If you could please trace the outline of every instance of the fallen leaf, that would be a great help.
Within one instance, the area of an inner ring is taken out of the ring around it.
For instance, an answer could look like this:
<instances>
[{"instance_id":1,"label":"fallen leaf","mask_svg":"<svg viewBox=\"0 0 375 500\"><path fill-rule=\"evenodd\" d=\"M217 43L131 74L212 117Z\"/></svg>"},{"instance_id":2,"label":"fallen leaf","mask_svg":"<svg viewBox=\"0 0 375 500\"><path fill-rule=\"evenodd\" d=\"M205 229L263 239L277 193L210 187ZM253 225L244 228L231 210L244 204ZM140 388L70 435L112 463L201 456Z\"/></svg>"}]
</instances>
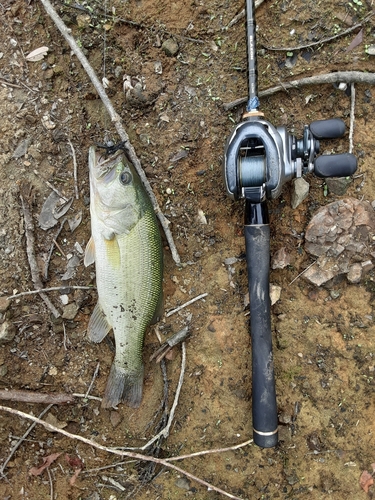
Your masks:
<instances>
[{"instance_id":1,"label":"fallen leaf","mask_svg":"<svg viewBox=\"0 0 375 500\"><path fill-rule=\"evenodd\" d=\"M363 30L362 28L350 44L348 48L347 48L345 52L348 52L352 50L362 43L363 41Z\"/></svg>"},{"instance_id":2,"label":"fallen leaf","mask_svg":"<svg viewBox=\"0 0 375 500\"><path fill-rule=\"evenodd\" d=\"M360 478L360 485L363 490L367 493L370 486L374 484L374 481L372 475L367 471L363 471Z\"/></svg>"},{"instance_id":3,"label":"fallen leaf","mask_svg":"<svg viewBox=\"0 0 375 500\"><path fill-rule=\"evenodd\" d=\"M36 49L31 52L26 56L26 60L30 62L36 62L41 60L46 56L49 49L48 47L44 46L43 46Z\"/></svg>"},{"instance_id":4,"label":"fallen leaf","mask_svg":"<svg viewBox=\"0 0 375 500\"><path fill-rule=\"evenodd\" d=\"M65 457L67 462L69 466L73 468L77 468L81 470L83 469L84 465L82 461L79 457L71 457L67 454L65 454Z\"/></svg>"},{"instance_id":5,"label":"fallen leaf","mask_svg":"<svg viewBox=\"0 0 375 500\"><path fill-rule=\"evenodd\" d=\"M49 413L46 418L45 421L51 425L59 429L63 429L64 428L68 425L66 422L59 421L53 414ZM50 431L53 432L55 431Z\"/></svg>"},{"instance_id":6,"label":"fallen leaf","mask_svg":"<svg viewBox=\"0 0 375 500\"><path fill-rule=\"evenodd\" d=\"M82 469L76 469L74 473L69 482L70 485L73 486L74 486L76 480Z\"/></svg>"},{"instance_id":7,"label":"fallen leaf","mask_svg":"<svg viewBox=\"0 0 375 500\"><path fill-rule=\"evenodd\" d=\"M55 453L43 458L43 465L38 468L39 467L32 467L29 471L29 475L36 476L37 476L41 475L43 471L51 465L61 454L62 453Z\"/></svg>"}]
</instances>

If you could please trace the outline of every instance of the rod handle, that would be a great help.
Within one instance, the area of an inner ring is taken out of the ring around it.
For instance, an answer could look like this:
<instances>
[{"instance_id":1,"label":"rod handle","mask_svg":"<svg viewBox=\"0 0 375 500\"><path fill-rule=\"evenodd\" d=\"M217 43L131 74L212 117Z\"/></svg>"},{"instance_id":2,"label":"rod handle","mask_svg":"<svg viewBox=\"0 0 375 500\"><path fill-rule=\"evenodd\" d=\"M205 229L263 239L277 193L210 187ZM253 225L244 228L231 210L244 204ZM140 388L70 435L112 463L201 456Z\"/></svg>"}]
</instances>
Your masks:
<instances>
[{"instance_id":1,"label":"rod handle","mask_svg":"<svg viewBox=\"0 0 375 500\"><path fill-rule=\"evenodd\" d=\"M252 403L253 425L253 437L255 444L263 448L275 447L278 441L278 421L272 348L269 285L270 237L270 229L268 224L259 224L255 225L245 225L246 258L247 262L250 302L250 317L252 352Z\"/></svg>"}]
</instances>

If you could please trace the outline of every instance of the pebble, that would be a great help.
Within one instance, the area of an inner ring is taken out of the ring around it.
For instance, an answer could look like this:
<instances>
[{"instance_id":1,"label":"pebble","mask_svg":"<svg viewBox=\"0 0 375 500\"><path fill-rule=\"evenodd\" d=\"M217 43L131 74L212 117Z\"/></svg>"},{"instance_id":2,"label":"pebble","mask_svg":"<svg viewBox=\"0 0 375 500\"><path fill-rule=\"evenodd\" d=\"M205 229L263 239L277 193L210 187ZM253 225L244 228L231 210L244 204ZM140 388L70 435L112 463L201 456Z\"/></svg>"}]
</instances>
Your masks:
<instances>
[{"instance_id":1,"label":"pebble","mask_svg":"<svg viewBox=\"0 0 375 500\"><path fill-rule=\"evenodd\" d=\"M10 342L14 339L16 332L15 326L10 322L6 320L0 326L0 345L6 343Z\"/></svg>"},{"instance_id":2,"label":"pebble","mask_svg":"<svg viewBox=\"0 0 375 500\"><path fill-rule=\"evenodd\" d=\"M73 320L77 314L79 309L76 303L73 302L65 306L64 305L62 317L64 319L70 320Z\"/></svg>"},{"instance_id":3,"label":"pebble","mask_svg":"<svg viewBox=\"0 0 375 500\"><path fill-rule=\"evenodd\" d=\"M302 177L295 179L292 184L293 190L291 196L291 205L294 210L296 208L305 200L309 193L309 183L304 179Z\"/></svg>"},{"instance_id":4,"label":"pebble","mask_svg":"<svg viewBox=\"0 0 375 500\"><path fill-rule=\"evenodd\" d=\"M179 47L177 42L172 39L168 39L164 41L162 45L162 49L168 57L173 57L177 55L179 51Z\"/></svg>"},{"instance_id":5,"label":"pebble","mask_svg":"<svg viewBox=\"0 0 375 500\"><path fill-rule=\"evenodd\" d=\"M272 269L282 269L289 265L291 261L290 256L287 252L286 248L282 247L273 256L271 265Z\"/></svg>"},{"instance_id":6,"label":"pebble","mask_svg":"<svg viewBox=\"0 0 375 500\"><path fill-rule=\"evenodd\" d=\"M8 299L5 297L0 297L0 314L1 314L5 313L8 309L10 305L10 300L6 300Z\"/></svg>"}]
</instances>

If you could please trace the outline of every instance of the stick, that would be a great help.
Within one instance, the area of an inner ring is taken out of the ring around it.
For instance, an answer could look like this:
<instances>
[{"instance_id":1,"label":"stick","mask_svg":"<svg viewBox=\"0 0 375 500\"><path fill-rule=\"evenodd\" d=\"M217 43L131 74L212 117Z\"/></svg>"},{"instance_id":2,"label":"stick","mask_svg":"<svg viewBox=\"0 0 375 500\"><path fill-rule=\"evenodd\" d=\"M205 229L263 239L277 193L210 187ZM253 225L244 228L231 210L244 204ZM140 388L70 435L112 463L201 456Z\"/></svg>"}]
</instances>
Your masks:
<instances>
[{"instance_id":1,"label":"stick","mask_svg":"<svg viewBox=\"0 0 375 500\"><path fill-rule=\"evenodd\" d=\"M79 198L78 184L77 175L77 162L76 157L75 150L71 141L69 140L71 139L67 139L68 142L70 146L72 152L73 162L73 172L74 182L75 196L78 201Z\"/></svg>"},{"instance_id":2,"label":"stick","mask_svg":"<svg viewBox=\"0 0 375 500\"><path fill-rule=\"evenodd\" d=\"M241 498L233 495L199 478L185 470L170 463L166 460L129 451L122 451L115 448L107 447L79 435L70 433L62 429L60 429L34 416L12 408L0 406L0 411L4 411L32 421L43 426L48 430L52 432L56 432L65 436L71 439L75 439L95 448L119 456L125 456L142 461L151 461L176 471L184 475L194 481L229 498L236 500L242 500Z\"/></svg>"},{"instance_id":3,"label":"stick","mask_svg":"<svg viewBox=\"0 0 375 500\"><path fill-rule=\"evenodd\" d=\"M207 296L208 294L209 293L204 293L194 298L178 307L173 310L171 310L168 312L167 312L165 316L168 317L178 312L184 308L190 305L196 301L201 299Z\"/></svg>"},{"instance_id":4,"label":"stick","mask_svg":"<svg viewBox=\"0 0 375 500\"><path fill-rule=\"evenodd\" d=\"M41 393L29 391L21 390L0 390L0 400L4 400L20 402L28 403L47 404L66 404L74 402L74 397L71 395L63 393Z\"/></svg>"},{"instance_id":5,"label":"stick","mask_svg":"<svg viewBox=\"0 0 375 500\"><path fill-rule=\"evenodd\" d=\"M325 38L318 41L309 43L309 44L292 47L285 47L281 48L271 47L263 45L264 48L271 51L282 51L289 52L296 51L315 46L324 44L340 37L344 36L357 29L362 27L374 14L372 13L365 17L362 22L355 25L337 34L330 37Z\"/></svg>"},{"instance_id":6,"label":"stick","mask_svg":"<svg viewBox=\"0 0 375 500\"><path fill-rule=\"evenodd\" d=\"M349 139L349 153L352 153L353 149L353 139L354 131L355 111L355 87L354 83L351 83L351 103L350 118Z\"/></svg>"},{"instance_id":7,"label":"stick","mask_svg":"<svg viewBox=\"0 0 375 500\"><path fill-rule=\"evenodd\" d=\"M21 293L10 296L7 297L7 300L10 300L18 298L24 296L54 291L58 291L62 293L69 289L68 294L72 290L93 290L96 288L93 286L74 286L68 285L70 286L65 286L45 288L41 288L36 290L21 292Z\"/></svg>"},{"instance_id":8,"label":"stick","mask_svg":"<svg viewBox=\"0 0 375 500\"><path fill-rule=\"evenodd\" d=\"M167 425L157 434L142 447L123 447L120 449L135 450L139 450L144 451L156 441L161 437L167 438L169 436L169 432L174 416L175 411L177 406L180 393L183 381L185 371L186 363L186 349L185 342L182 342L182 355L180 375L176 391L174 400L168 419Z\"/></svg>"},{"instance_id":9,"label":"stick","mask_svg":"<svg viewBox=\"0 0 375 500\"><path fill-rule=\"evenodd\" d=\"M290 285L292 284L301 276L309 269L315 264L316 264L317 260L316 260L313 262L308 266L293 279L288 285Z\"/></svg>"},{"instance_id":10,"label":"stick","mask_svg":"<svg viewBox=\"0 0 375 500\"><path fill-rule=\"evenodd\" d=\"M98 362L94 373L90 384L86 393L84 396L84 400L85 399L89 396L89 392L90 393L96 378L99 372L100 362Z\"/></svg>"},{"instance_id":11,"label":"stick","mask_svg":"<svg viewBox=\"0 0 375 500\"><path fill-rule=\"evenodd\" d=\"M124 143L128 154L149 196L156 214L164 230L174 260L178 266L181 261L174 242L173 237L169 229L169 222L165 217L161 211L156 198L145 174L143 170L140 162L132 145L129 140L129 137L121 123L121 118L115 110L103 87L90 64L85 56L70 33L71 29L68 29L51 4L48 0L40 0L44 7L47 13L51 18L62 35L82 65L99 95L116 129L119 136Z\"/></svg>"},{"instance_id":12,"label":"stick","mask_svg":"<svg viewBox=\"0 0 375 500\"><path fill-rule=\"evenodd\" d=\"M198 452L193 453L179 456L175 457L165 458L165 461L175 461L193 457L200 456L213 453L221 453L238 449L253 443L253 439L244 442L230 447L215 449L209 450L205 450Z\"/></svg>"},{"instance_id":13,"label":"stick","mask_svg":"<svg viewBox=\"0 0 375 500\"><path fill-rule=\"evenodd\" d=\"M226 29L228 29L238 22L240 20L245 17L245 9L244 9L232 19L227 26ZM265 1L263 0L256 0L255 3L255 7L256 9Z\"/></svg>"},{"instance_id":14,"label":"stick","mask_svg":"<svg viewBox=\"0 0 375 500\"><path fill-rule=\"evenodd\" d=\"M287 90L293 88L299 88L303 86L310 85L328 84L337 83L355 83L373 85L375 84L375 73L368 73L357 71L340 71L331 73L314 76L288 82L279 85L259 92L259 98L267 97L283 90ZM223 106L226 111L228 111L247 102L249 97L244 97L228 103L224 103Z\"/></svg>"},{"instance_id":15,"label":"stick","mask_svg":"<svg viewBox=\"0 0 375 500\"><path fill-rule=\"evenodd\" d=\"M3 464L0 469L0 475L4 475L4 471L7 466L7 465L16 451L22 443L27 437L34 428L35 427L37 422L33 422L27 430L17 443L14 445L9 455ZM40 419L50 410L53 405L51 404L50 404L40 413L39 418Z\"/></svg>"},{"instance_id":16,"label":"stick","mask_svg":"<svg viewBox=\"0 0 375 500\"><path fill-rule=\"evenodd\" d=\"M43 288L35 255L34 248L35 244L34 231L34 226L29 205L25 198L20 194L24 218L25 231L26 241L26 249L33 283L38 290ZM46 294L42 292L38 292L40 296L54 316L56 318L60 317L60 313L55 307L49 299Z\"/></svg>"}]
</instances>

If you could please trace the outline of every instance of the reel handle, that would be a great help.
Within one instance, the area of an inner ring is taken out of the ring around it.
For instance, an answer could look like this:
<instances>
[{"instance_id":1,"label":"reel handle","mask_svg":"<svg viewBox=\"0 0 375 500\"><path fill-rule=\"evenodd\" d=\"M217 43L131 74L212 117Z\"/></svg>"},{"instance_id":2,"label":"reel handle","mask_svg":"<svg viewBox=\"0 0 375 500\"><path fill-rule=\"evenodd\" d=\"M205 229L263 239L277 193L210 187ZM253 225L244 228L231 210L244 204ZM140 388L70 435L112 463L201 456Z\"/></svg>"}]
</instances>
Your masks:
<instances>
[{"instance_id":1,"label":"reel handle","mask_svg":"<svg viewBox=\"0 0 375 500\"><path fill-rule=\"evenodd\" d=\"M321 178L334 177L348 177L354 174L357 168L357 158L353 154L345 153L344 154L322 155L316 158L314 162L314 173L317 177Z\"/></svg>"},{"instance_id":2,"label":"reel handle","mask_svg":"<svg viewBox=\"0 0 375 500\"><path fill-rule=\"evenodd\" d=\"M311 132L316 139L332 139L341 137L344 135L346 127L344 122L340 119L336 118L324 120L317 120L313 122L308 126Z\"/></svg>"}]
</instances>

